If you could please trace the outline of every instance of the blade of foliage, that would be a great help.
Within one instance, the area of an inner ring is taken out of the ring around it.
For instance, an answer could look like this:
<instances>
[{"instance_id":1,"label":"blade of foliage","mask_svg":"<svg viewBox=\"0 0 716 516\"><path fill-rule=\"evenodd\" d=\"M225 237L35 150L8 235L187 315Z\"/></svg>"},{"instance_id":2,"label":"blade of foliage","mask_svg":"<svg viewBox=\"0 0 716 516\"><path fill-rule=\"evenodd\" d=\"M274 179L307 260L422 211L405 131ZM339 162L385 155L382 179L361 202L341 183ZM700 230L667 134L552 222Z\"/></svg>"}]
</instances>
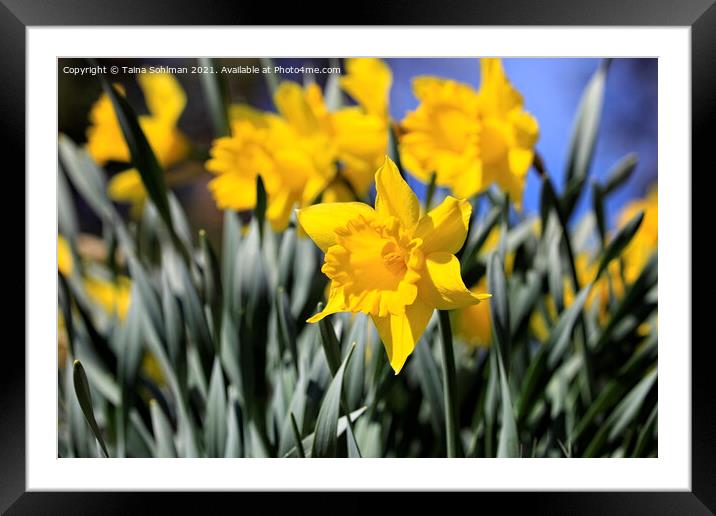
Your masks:
<instances>
[{"instance_id":1,"label":"blade of foliage","mask_svg":"<svg viewBox=\"0 0 716 516\"><path fill-rule=\"evenodd\" d=\"M73 383L76 396L86 420L102 450L105 457L109 457L109 453L94 415L91 394L89 384L85 373L81 363L77 359L73 365Z\"/></svg>"},{"instance_id":2,"label":"blade of foliage","mask_svg":"<svg viewBox=\"0 0 716 516\"><path fill-rule=\"evenodd\" d=\"M106 183L105 174L84 149L79 148L65 134L60 134L58 138L58 145L60 160L71 182L93 211L103 220L108 221L112 219L113 208L106 193Z\"/></svg>"},{"instance_id":3,"label":"blade of foliage","mask_svg":"<svg viewBox=\"0 0 716 516\"><path fill-rule=\"evenodd\" d=\"M350 417L350 422L355 423L367 411L367 407L364 406L352 412L351 412L349 416L343 416L339 418L336 431L336 439L340 438L346 431L348 422L348 417ZM312 448L315 437L315 433L312 433L302 439L303 447L306 452L306 457L312 457ZM297 451L295 447L292 447L284 456L284 458L293 457L297 457Z\"/></svg>"},{"instance_id":4,"label":"blade of foliage","mask_svg":"<svg viewBox=\"0 0 716 516\"><path fill-rule=\"evenodd\" d=\"M208 457L222 457L224 453L226 442L226 417L227 413L226 406L226 394L224 380L220 362L218 358L214 360L207 401L205 427L206 448Z\"/></svg>"},{"instance_id":5,"label":"blade of foliage","mask_svg":"<svg viewBox=\"0 0 716 516\"><path fill-rule=\"evenodd\" d=\"M500 353L498 351L497 356L500 380L501 414L501 426L498 441L497 458L510 458L519 457L519 440L513 406L507 377Z\"/></svg>"},{"instance_id":6,"label":"blade of foliage","mask_svg":"<svg viewBox=\"0 0 716 516\"><path fill-rule=\"evenodd\" d=\"M214 73L200 73L202 87L207 104L214 131L214 138L216 138L230 135L227 105L228 105L228 95L226 84L222 79L222 74ZM199 67L211 68L215 66L215 60L212 58L199 58Z\"/></svg>"},{"instance_id":7,"label":"blade of foliage","mask_svg":"<svg viewBox=\"0 0 716 516\"><path fill-rule=\"evenodd\" d=\"M626 223L618 232L607 246L601 257L597 274L597 279L613 259L617 258L630 242L638 230L644 218L644 212L641 211Z\"/></svg>"},{"instance_id":8,"label":"blade of foliage","mask_svg":"<svg viewBox=\"0 0 716 516\"><path fill-rule=\"evenodd\" d=\"M585 178L592 160L600 123L606 79L609 61L605 60L601 62L597 70L588 83L582 95L574 123L568 152L566 177L568 183Z\"/></svg>"},{"instance_id":9,"label":"blade of foliage","mask_svg":"<svg viewBox=\"0 0 716 516\"><path fill-rule=\"evenodd\" d=\"M329 368L333 376L336 375L341 363L340 356L340 344L334 330L333 326L330 321L331 317L329 316L319 320L319 333L321 345L322 345ZM317 306L317 312L320 312L323 308L322 303Z\"/></svg>"},{"instance_id":10,"label":"blade of foliage","mask_svg":"<svg viewBox=\"0 0 716 516\"><path fill-rule=\"evenodd\" d=\"M169 422L159 405L155 400L150 400L150 410L152 422L152 427L155 439L155 457L168 458L176 457L177 454L173 440L173 431Z\"/></svg>"},{"instance_id":11,"label":"blade of foliage","mask_svg":"<svg viewBox=\"0 0 716 516\"><path fill-rule=\"evenodd\" d=\"M636 167L639 159L635 153L629 153L616 164L613 167L608 173L603 188L604 194L607 195L611 194L628 181Z\"/></svg>"},{"instance_id":12,"label":"blade of foliage","mask_svg":"<svg viewBox=\"0 0 716 516\"><path fill-rule=\"evenodd\" d=\"M103 90L111 101L118 121L130 152L132 165L138 170L144 186L149 196L156 207L170 232L176 234L173 226L163 171L139 124L136 114L122 94L113 86L109 83L106 77L102 75L101 80Z\"/></svg>"},{"instance_id":13,"label":"blade of foliage","mask_svg":"<svg viewBox=\"0 0 716 516\"><path fill-rule=\"evenodd\" d=\"M423 394L426 398L430 406L431 422L436 433L442 430L444 423L444 403L440 375L440 371L432 352L430 348L430 338L433 335L426 332L426 336L415 348L415 367L419 370L417 375Z\"/></svg>"},{"instance_id":14,"label":"blade of foliage","mask_svg":"<svg viewBox=\"0 0 716 516\"><path fill-rule=\"evenodd\" d=\"M295 442L295 448L299 458L305 458L306 456L303 445L295 418L293 412L290 412L290 416L291 426Z\"/></svg>"},{"instance_id":15,"label":"blade of foliage","mask_svg":"<svg viewBox=\"0 0 716 516\"><path fill-rule=\"evenodd\" d=\"M348 353L335 374L327 391L320 409L316 423L315 432L315 437L313 441L311 454L313 458L330 457L335 457L337 446L337 428L339 416L339 412L342 395L342 388L344 372L356 346L351 346Z\"/></svg>"}]
</instances>

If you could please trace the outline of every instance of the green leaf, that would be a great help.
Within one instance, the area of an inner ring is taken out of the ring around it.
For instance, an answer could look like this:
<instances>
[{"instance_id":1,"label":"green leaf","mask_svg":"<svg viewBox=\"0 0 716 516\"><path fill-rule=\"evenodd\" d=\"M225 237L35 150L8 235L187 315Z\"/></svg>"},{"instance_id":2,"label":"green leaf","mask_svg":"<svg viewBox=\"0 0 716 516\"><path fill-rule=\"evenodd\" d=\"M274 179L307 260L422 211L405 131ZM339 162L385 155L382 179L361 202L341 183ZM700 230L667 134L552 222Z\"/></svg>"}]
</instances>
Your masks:
<instances>
[{"instance_id":1,"label":"green leaf","mask_svg":"<svg viewBox=\"0 0 716 516\"><path fill-rule=\"evenodd\" d=\"M104 172L85 151L77 146L64 134L60 134L58 138L59 155L63 168L74 187L97 215L106 222L112 219L114 210L106 192L106 181Z\"/></svg>"},{"instance_id":2,"label":"green leaf","mask_svg":"<svg viewBox=\"0 0 716 516\"><path fill-rule=\"evenodd\" d=\"M504 357L504 361L508 360L510 352L510 315L507 285L501 260L498 253L494 253L489 257L488 268L488 290L492 297L490 300L490 305L493 333L500 350L501 355Z\"/></svg>"},{"instance_id":3,"label":"green leaf","mask_svg":"<svg viewBox=\"0 0 716 516\"><path fill-rule=\"evenodd\" d=\"M427 330L420 342L416 345L414 353L415 353L414 367L418 368L417 377L423 394L427 400L430 407L431 422L436 433L441 433L444 425L444 402L440 375L440 371L430 346L431 336Z\"/></svg>"},{"instance_id":4,"label":"green leaf","mask_svg":"<svg viewBox=\"0 0 716 516\"><path fill-rule=\"evenodd\" d=\"M273 100L280 83L280 75L272 72L274 72L274 63L273 59L269 58L260 58L260 63L263 68L269 68L270 72L263 75L265 76L271 99Z\"/></svg>"},{"instance_id":5,"label":"green leaf","mask_svg":"<svg viewBox=\"0 0 716 516\"><path fill-rule=\"evenodd\" d=\"M70 243L74 242L79 231L78 227L77 216L71 191L64 170L58 161L58 167L57 184L58 190L57 194L58 210L58 232L68 238Z\"/></svg>"},{"instance_id":6,"label":"green leaf","mask_svg":"<svg viewBox=\"0 0 716 516\"><path fill-rule=\"evenodd\" d=\"M353 431L353 426L349 419L347 421L346 434L347 450L348 458L362 458L361 452L358 445L356 438Z\"/></svg>"},{"instance_id":7,"label":"green leaf","mask_svg":"<svg viewBox=\"0 0 716 516\"><path fill-rule=\"evenodd\" d=\"M564 293L563 295L564 282L561 256L560 249L560 243L561 239L559 235L555 234L547 243L547 274L549 290L558 312L562 311L564 307Z\"/></svg>"},{"instance_id":8,"label":"green leaf","mask_svg":"<svg viewBox=\"0 0 716 516\"><path fill-rule=\"evenodd\" d=\"M215 358L213 366L208 395L207 402L205 424L205 432L207 456L212 457L222 457L225 449L227 428L226 423L226 391L220 362L219 358Z\"/></svg>"},{"instance_id":9,"label":"green leaf","mask_svg":"<svg viewBox=\"0 0 716 516\"><path fill-rule=\"evenodd\" d=\"M348 423L348 416L343 416L338 419L336 434L336 439L342 436L346 431ZM312 450L315 437L315 433L311 433L302 440L304 450ZM364 406L350 413L350 422L354 423L367 411L367 407ZM297 451L295 447L292 447L287 453L282 456L285 458L297 456ZM312 456L310 452L306 452L307 458Z\"/></svg>"},{"instance_id":10,"label":"green leaf","mask_svg":"<svg viewBox=\"0 0 716 516\"><path fill-rule=\"evenodd\" d=\"M655 384L657 377L657 371L655 367L639 382L619 404L600 427L599 430L585 450L584 457L590 458L605 455L604 445L613 441L618 437L622 435L625 430L632 422L641 409L646 398Z\"/></svg>"},{"instance_id":11,"label":"green leaf","mask_svg":"<svg viewBox=\"0 0 716 516\"><path fill-rule=\"evenodd\" d=\"M296 450L299 458L305 458L306 456L303 446L298 428L293 412L289 413L290 418L291 426L293 434L295 441Z\"/></svg>"},{"instance_id":12,"label":"green leaf","mask_svg":"<svg viewBox=\"0 0 716 516\"><path fill-rule=\"evenodd\" d=\"M603 187L603 191L605 196L614 192L630 178L638 162L638 156L634 153L630 153L624 157L608 172L606 180Z\"/></svg>"},{"instance_id":13,"label":"green leaf","mask_svg":"<svg viewBox=\"0 0 716 516\"><path fill-rule=\"evenodd\" d=\"M353 352L355 346L351 346L345 358L336 372L332 380L326 393L317 418L315 430L315 438L313 442L311 455L315 458L332 457L336 457L337 439L337 428L342 395L342 388L344 372Z\"/></svg>"},{"instance_id":14,"label":"green leaf","mask_svg":"<svg viewBox=\"0 0 716 516\"><path fill-rule=\"evenodd\" d=\"M647 294L656 286L658 278L658 263L657 254L654 252L637 279L627 290L624 295L617 303L615 308L611 310L611 316L607 325L598 336L593 347L594 352L599 352L608 342L624 319L637 312L643 307ZM651 303L651 308L656 308L655 304Z\"/></svg>"},{"instance_id":15,"label":"green leaf","mask_svg":"<svg viewBox=\"0 0 716 516\"><path fill-rule=\"evenodd\" d=\"M515 418L515 413L513 408L507 376L500 354L498 352L497 357L500 381L501 413L501 425L498 443L497 458L512 458L519 457L520 452L519 445L519 440Z\"/></svg>"},{"instance_id":16,"label":"green leaf","mask_svg":"<svg viewBox=\"0 0 716 516\"><path fill-rule=\"evenodd\" d=\"M502 210L498 207L494 207L487 215L476 231L470 235L468 242L466 244L462 253L462 274L467 278L469 283L472 283L472 269L474 269L478 254L493 229L499 220L502 214Z\"/></svg>"},{"instance_id":17,"label":"green leaf","mask_svg":"<svg viewBox=\"0 0 716 516\"><path fill-rule=\"evenodd\" d=\"M160 165L139 124L136 114L122 94L111 85L105 76L101 76L102 87L112 103L118 121L130 152L132 165L138 170L144 186L150 198L156 207L161 217L172 235L176 234L173 224L167 193L163 169Z\"/></svg>"},{"instance_id":18,"label":"green leaf","mask_svg":"<svg viewBox=\"0 0 716 516\"><path fill-rule=\"evenodd\" d=\"M168 458L172 458L177 456L176 449L173 440L173 431L169 422L156 400L152 399L149 404L152 423L152 427L155 439L155 457Z\"/></svg>"},{"instance_id":19,"label":"green leaf","mask_svg":"<svg viewBox=\"0 0 716 516\"><path fill-rule=\"evenodd\" d=\"M227 104L228 106L228 96L227 85L223 79L223 75L219 73L200 73L202 87L207 104L214 131L214 138L216 138L230 135ZM198 63L200 67L214 67L215 63L213 58L199 58Z\"/></svg>"},{"instance_id":20,"label":"green leaf","mask_svg":"<svg viewBox=\"0 0 716 516\"><path fill-rule=\"evenodd\" d=\"M254 211L258 225L260 238L263 239L263 232L266 218L267 202L267 194L262 176L257 175L256 182L256 205Z\"/></svg>"},{"instance_id":21,"label":"green leaf","mask_svg":"<svg viewBox=\"0 0 716 516\"><path fill-rule=\"evenodd\" d=\"M609 60L603 60L584 90L573 126L567 161L567 171L566 176L568 184L575 180L579 181L586 178L593 155L600 123Z\"/></svg>"},{"instance_id":22,"label":"green leaf","mask_svg":"<svg viewBox=\"0 0 716 516\"><path fill-rule=\"evenodd\" d=\"M548 365L554 368L567 350L570 343L573 330L585 303L591 289L591 284L587 285L578 293L573 302L560 316L556 324L550 334L548 341L545 345L549 351Z\"/></svg>"},{"instance_id":23,"label":"green leaf","mask_svg":"<svg viewBox=\"0 0 716 516\"><path fill-rule=\"evenodd\" d=\"M424 203L425 213L430 212L432 200L434 196L436 190L437 184L436 186L437 174L434 172L432 172L428 183Z\"/></svg>"},{"instance_id":24,"label":"green leaf","mask_svg":"<svg viewBox=\"0 0 716 516\"><path fill-rule=\"evenodd\" d=\"M319 334L322 347L332 375L335 376L340 366L340 344L334 330L331 320L331 316L327 316L319 321ZM323 304L319 303L317 310L319 313L323 308Z\"/></svg>"},{"instance_id":25,"label":"green leaf","mask_svg":"<svg viewBox=\"0 0 716 516\"><path fill-rule=\"evenodd\" d=\"M294 266L294 261L296 253L297 238L295 229L291 228L287 228L283 233L282 239L280 244L278 261L279 267L278 280L277 284L281 287L288 287L288 281Z\"/></svg>"},{"instance_id":26,"label":"green leaf","mask_svg":"<svg viewBox=\"0 0 716 516\"><path fill-rule=\"evenodd\" d=\"M393 124L389 124L388 131L388 154L390 158L396 165L400 173L404 178L405 172L402 164L398 145L399 139L398 135L396 133L396 128Z\"/></svg>"},{"instance_id":27,"label":"green leaf","mask_svg":"<svg viewBox=\"0 0 716 516\"><path fill-rule=\"evenodd\" d=\"M185 344L185 331L184 320L180 306L170 287L166 271L162 273L162 291L161 298L162 310L166 339L166 345L169 359L178 378L185 378L187 367L187 362Z\"/></svg>"},{"instance_id":28,"label":"green leaf","mask_svg":"<svg viewBox=\"0 0 716 516\"><path fill-rule=\"evenodd\" d=\"M340 87L340 74L332 74L328 76L324 90L325 105L329 112L335 112L342 108L344 103L343 100L342 91ZM340 63L338 59L333 58L329 60L329 67L340 67Z\"/></svg>"},{"instance_id":29,"label":"green leaf","mask_svg":"<svg viewBox=\"0 0 716 516\"><path fill-rule=\"evenodd\" d=\"M233 387L229 387L229 396L227 414L227 433L225 450L223 456L227 458L238 458L244 455L240 425L240 410L236 391Z\"/></svg>"},{"instance_id":30,"label":"green leaf","mask_svg":"<svg viewBox=\"0 0 716 516\"><path fill-rule=\"evenodd\" d=\"M440 342L442 354L443 389L445 413L444 417L446 433L446 443L447 457L452 458L463 455L460 439L460 428L458 408L457 385L451 325L448 312L444 310L438 310L438 321L441 335Z\"/></svg>"},{"instance_id":31,"label":"green leaf","mask_svg":"<svg viewBox=\"0 0 716 516\"><path fill-rule=\"evenodd\" d=\"M209 242L205 231L200 229L199 236L201 250L202 274L202 287L204 300L210 309L212 316L212 334L216 335L220 332L222 311L222 302L223 296L219 266L217 257ZM217 343L219 339L215 337L214 339Z\"/></svg>"},{"instance_id":32,"label":"green leaf","mask_svg":"<svg viewBox=\"0 0 716 516\"><path fill-rule=\"evenodd\" d=\"M632 456L636 458L644 457L646 452L647 444L655 434L657 429L658 411L658 404L654 406L654 407L646 422L642 427L638 434L637 441Z\"/></svg>"},{"instance_id":33,"label":"green leaf","mask_svg":"<svg viewBox=\"0 0 716 516\"><path fill-rule=\"evenodd\" d=\"M598 416L611 408L620 401L626 392L633 387L638 380L644 376L647 371L655 365L657 356L657 339L649 339L643 347L639 348L628 362L616 373L616 377L608 382L600 391L599 395L589 407L584 415L576 425L572 434L575 441L579 439L590 424L596 424Z\"/></svg>"},{"instance_id":34,"label":"green leaf","mask_svg":"<svg viewBox=\"0 0 716 516\"><path fill-rule=\"evenodd\" d=\"M279 287L276 296L276 314L278 325L278 339L282 343L281 348L289 350L295 371L299 372L298 353L296 342L296 337L295 322L290 311L288 296L283 288Z\"/></svg>"},{"instance_id":35,"label":"green leaf","mask_svg":"<svg viewBox=\"0 0 716 516\"><path fill-rule=\"evenodd\" d=\"M76 396L86 420L90 427L102 450L105 457L109 457L106 445L102 437L101 433L94 416L93 407L90 389L84 369L79 360L75 360L73 364L73 383Z\"/></svg>"},{"instance_id":36,"label":"green leaf","mask_svg":"<svg viewBox=\"0 0 716 516\"><path fill-rule=\"evenodd\" d=\"M366 337L366 327L369 323L366 315L359 313L352 317L352 325L348 334L347 345L356 344L356 358L353 358L346 372L346 402L349 408L358 407L362 400L364 391L365 377L365 359Z\"/></svg>"},{"instance_id":37,"label":"green leaf","mask_svg":"<svg viewBox=\"0 0 716 516\"><path fill-rule=\"evenodd\" d=\"M641 211L627 222L618 232L608 245L602 255L596 277L598 279L612 260L618 257L630 242L638 230L644 218L644 212Z\"/></svg>"},{"instance_id":38,"label":"green leaf","mask_svg":"<svg viewBox=\"0 0 716 516\"><path fill-rule=\"evenodd\" d=\"M592 187L592 203L597 225L598 233L601 245L604 247L606 240L606 218L604 210L604 203L605 193L602 186L598 183L595 182Z\"/></svg>"}]
</instances>

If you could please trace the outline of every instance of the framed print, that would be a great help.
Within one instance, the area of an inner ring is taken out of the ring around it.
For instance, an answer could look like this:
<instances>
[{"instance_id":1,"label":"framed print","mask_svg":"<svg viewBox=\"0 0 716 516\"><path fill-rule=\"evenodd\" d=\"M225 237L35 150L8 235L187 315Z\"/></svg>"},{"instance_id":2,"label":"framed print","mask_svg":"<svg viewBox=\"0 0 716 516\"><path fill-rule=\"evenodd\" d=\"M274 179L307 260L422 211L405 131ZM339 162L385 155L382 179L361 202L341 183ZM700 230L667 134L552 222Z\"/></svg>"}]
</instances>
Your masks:
<instances>
[{"instance_id":1,"label":"framed print","mask_svg":"<svg viewBox=\"0 0 716 516\"><path fill-rule=\"evenodd\" d=\"M9 2L2 7L4 133L8 151L25 171L25 350L12 349L2 398L3 508L15 513L93 511L145 506L137 491L292 491L420 491L523 492L519 497L489 495L500 506L530 505L551 514L620 512L710 514L716 506L710 347L692 337L692 170L713 166L708 142L713 124L716 6L693 0L675 14L647 2L613 11L552 2L533 15L525 2L509 10L464 3L432 16L426 6L386 9L380 26L364 7L356 7L354 25L296 25L290 11L249 13L219 2L215 9L126 2L127 10L103 10L103 2Z\"/></svg>"}]
</instances>

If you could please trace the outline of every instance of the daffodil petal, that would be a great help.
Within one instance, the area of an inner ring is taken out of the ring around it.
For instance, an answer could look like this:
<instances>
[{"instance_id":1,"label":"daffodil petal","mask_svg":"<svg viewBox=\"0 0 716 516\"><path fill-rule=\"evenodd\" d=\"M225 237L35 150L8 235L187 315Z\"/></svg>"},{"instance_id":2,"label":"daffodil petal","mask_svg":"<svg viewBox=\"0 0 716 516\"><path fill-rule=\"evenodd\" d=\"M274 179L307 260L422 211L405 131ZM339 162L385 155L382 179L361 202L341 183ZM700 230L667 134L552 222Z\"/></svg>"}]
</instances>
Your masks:
<instances>
[{"instance_id":1,"label":"daffodil petal","mask_svg":"<svg viewBox=\"0 0 716 516\"><path fill-rule=\"evenodd\" d=\"M256 177L247 176L235 173L225 173L217 176L208 183L208 188L212 193L216 203L220 209L230 209L241 211L251 209L256 205Z\"/></svg>"},{"instance_id":2,"label":"daffodil petal","mask_svg":"<svg viewBox=\"0 0 716 516\"><path fill-rule=\"evenodd\" d=\"M274 96L274 102L279 112L288 122L302 133L309 133L317 129L317 121L305 96L303 88L297 83L289 81L285 81L279 85Z\"/></svg>"},{"instance_id":3,"label":"daffodil petal","mask_svg":"<svg viewBox=\"0 0 716 516\"><path fill-rule=\"evenodd\" d=\"M266 215L273 229L278 232L283 231L287 227L296 199L289 190L284 189L277 192L273 195L269 196L269 204Z\"/></svg>"},{"instance_id":4,"label":"daffodil petal","mask_svg":"<svg viewBox=\"0 0 716 516\"><path fill-rule=\"evenodd\" d=\"M407 306L404 315L371 316L385 347L390 363L396 375L400 372L408 357L413 351L415 346L427 326L434 309L427 304L417 301L411 305Z\"/></svg>"},{"instance_id":5,"label":"daffodil petal","mask_svg":"<svg viewBox=\"0 0 716 516\"><path fill-rule=\"evenodd\" d=\"M397 166L387 155L384 163L375 174L377 194L375 204L377 213L383 217L393 216L399 220L404 228L412 230L418 221L420 210L418 199L409 186L401 176Z\"/></svg>"},{"instance_id":6,"label":"daffodil petal","mask_svg":"<svg viewBox=\"0 0 716 516\"><path fill-rule=\"evenodd\" d=\"M422 250L426 254L442 251L452 254L456 253L463 246L468 230L471 212L471 205L466 199L459 200L448 195L442 203L428 212L419 222L416 229L415 236L423 240Z\"/></svg>"},{"instance_id":7,"label":"daffodil petal","mask_svg":"<svg viewBox=\"0 0 716 516\"><path fill-rule=\"evenodd\" d=\"M344 226L351 220L362 217L372 220L375 216L375 210L364 203L354 202L346 203L324 203L311 206L299 210L298 215L299 224L320 249L325 252L328 248L336 243L335 230Z\"/></svg>"},{"instance_id":8,"label":"daffodil petal","mask_svg":"<svg viewBox=\"0 0 716 516\"><path fill-rule=\"evenodd\" d=\"M68 277L72 275L73 267L73 259L71 249L69 243L62 235L58 235L58 271L64 275L62 276Z\"/></svg>"},{"instance_id":9,"label":"daffodil petal","mask_svg":"<svg viewBox=\"0 0 716 516\"><path fill-rule=\"evenodd\" d=\"M368 112L382 117L386 116L389 92L392 82L392 74L390 69L384 61L376 58L354 58L346 60L345 65L347 74L340 78L340 86Z\"/></svg>"},{"instance_id":10,"label":"daffodil petal","mask_svg":"<svg viewBox=\"0 0 716 516\"><path fill-rule=\"evenodd\" d=\"M342 288L331 288L330 291L329 298L326 305L322 311L314 315L307 320L308 323L315 323L327 316L338 312L347 311Z\"/></svg>"},{"instance_id":11,"label":"daffodil petal","mask_svg":"<svg viewBox=\"0 0 716 516\"><path fill-rule=\"evenodd\" d=\"M186 96L177 78L171 74L167 73L147 73L139 75L137 79L144 95L147 106L150 112L156 117L165 121L171 125L176 124L186 105Z\"/></svg>"},{"instance_id":12,"label":"daffodil petal","mask_svg":"<svg viewBox=\"0 0 716 516\"><path fill-rule=\"evenodd\" d=\"M490 297L489 294L477 294L467 289L460 275L460 264L457 258L449 252L436 252L426 256L425 267L425 273L418 283L419 297L423 302L440 310L450 310L476 304L481 300Z\"/></svg>"},{"instance_id":13,"label":"daffodil petal","mask_svg":"<svg viewBox=\"0 0 716 516\"><path fill-rule=\"evenodd\" d=\"M146 197L146 193L139 172L135 169L129 169L116 174L109 180L107 189L109 197L115 201L124 202L142 202Z\"/></svg>"}]
</instances>

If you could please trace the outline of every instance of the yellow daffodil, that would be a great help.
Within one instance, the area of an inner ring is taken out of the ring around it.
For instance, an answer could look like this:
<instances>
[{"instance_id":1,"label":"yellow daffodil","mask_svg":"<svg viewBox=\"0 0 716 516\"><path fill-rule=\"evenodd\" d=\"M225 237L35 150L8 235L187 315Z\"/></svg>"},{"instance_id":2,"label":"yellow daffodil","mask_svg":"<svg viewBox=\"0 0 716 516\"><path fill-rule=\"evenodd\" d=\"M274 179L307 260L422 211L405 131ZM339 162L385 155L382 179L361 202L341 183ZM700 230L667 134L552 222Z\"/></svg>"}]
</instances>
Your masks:
<instances>
[{"instance_id":1,"label":"yellow daffodil","mask_svg":"<svg viewBox=\"0 0 716 516\"><path fill-rule=\"evenodd\" d=\"M217 176L209 183L209 187L219 208L224 209L245 210L252 209L256 203L256 179L259 174L264 182L268 198L267 217L276 231L286 228L294 205L307 205L314 201L332 179L333 167L328 155L324 151L317 139L299 139L292 128L282 118L267 114L257 121L246 119L237 120L232 125L232 135L215 141L211 150L211 158L206 164L206 169Z\"/></svg>"},{"instance_id":2,"label":"yellow daffodil","mask_svg":"<svg viewBox=\"0 0 716 516\"><path fill-rule=\"evenodd\" d=\"M362 312L370 315L385 346L390 363L396 374L400 371L426 327L434 309L449 310L477 303L490 296L469 291L465 286L460 275L460 264L454 255L462 246L466 237L471 211L470 203L449 196L438 206L421 217L418 199L403 179L394 163L388 157L375 176L377 195L374 208L359 202L318 204L298 211L299 224L326 255L322 270L331 280L330 295L324 310L310 318L307 322L314 323L326 316L341 311Z\"/></svg>"},{"instance_id":3,"label":"yellow daffodil","mask_svg":"<svg viewBox=\"0 0 716 516\"><path fill-rule=\"evenodd\" d=\"M120 276L115 283L111 281L92 276L89 276L84 279L84 284L85 290L90 299L96 303L109 315L116 315L119 320L123 320L125 317L130 304L131 283L130 279L124 276Z\"/></svg>"},{"instance_id":4,"label":"yellow daffodil","mask_svg":"<svg viewBox=\"0 0 716 516\"><path fill-rule=\"evenodd\" d=\"M150 114L138 117L140 126L161 165L167 167L185 158L189 150L188 140L177 127L178 120L186 105L186 96L178 81L173 75L165 73L140 74L137 78ZM87 152L102 166L109 161L130 162L130 154L110 99L105 93L93 106L90 113L90 126L87 131ZM137 169L131 169L119 173L112 177L108 186L108 192L111 198L121 202L129 202L142 205L146 195Z\"/></svg>"},{"instance_id":5,"label":"yellow daffodil","mask_svg":"<svg viewBox=\"0 0 716 516\"><path fill-rule=\"evenodd\" d=\"M346 74L340 78L340 84L343 90L364 108L367 113L378 116L383 119L387 119L389 94L392 83L392 74L390 69L384 61L376 58L354 58L345 60Z\"/></svg>"},{"instance_id":6,"label":"yellow daffodil","mask_svg":"<svg viewBox=\"0 0 716 516\"><path fill-rule=\"evenodd\" d=\"M523 109L523 98L510 83L499 59L481 59L481 88L476 92L471 86L451 80L432 77L419 77L414 80L413 90L420 103L416 110L408 114L401 124L400 154L406 168L419 179L426 183L435 172L437 184L451 189L458 197L469 198L494 183L507 192L518 207L521 203L527 172L533 161L535 144L539 133L537 121Z\"/></svg>"},{"instance_id":7,"label":"yellow daffodil","mask_svg":"<svg viewBox=\"0 0 716 516\"><path fill-rule=\"evenodd\" d=\"M384 119L368 112L366 108L355 106L331 112L326 107L320 87L314 83L303 87L293 82L288 81L281 83L273 98L279 114L265 113L246 106L231 106L232 136L217 139L210 150L211 158L206 164L206 169L217 176L208 185L220 209L249 210L256 204L255 187L256 177L260 175L265 185L268 197L267 217L276 231L286 227L293 207L311 205L322 195L323 201L353 200L357 196L365 196L370 188L374 171L387 148L387 129Z\"/></svg>"},{"instance_id":8,"label":"yellow daffodil","mask_svg":"<svg viewBox=\"0 0 716 516\"><path fill-rule=\"evenodd\" d=\"M66 239L61 235L58 235L58 270L63 276L68 277L72 275L73 267L73 259L70 246Z\"/></svg>"},{"instance_id":9,"label":"yellow daffodil","mask_svg":"<svg viewBox=\"0 0 716 516\"><path fill-rule=\"evenodd\" d=\"M619 218L618 226L623 226L639 212L643 210L644 216L642 223L637 232L623 253L624 263L624 275L627 282L631 283L636 280L650 257L658 249L658 190L655 185L649 192L646 198L633 201L626 206L622 211Z\"/></svg>"}]
</instances>

